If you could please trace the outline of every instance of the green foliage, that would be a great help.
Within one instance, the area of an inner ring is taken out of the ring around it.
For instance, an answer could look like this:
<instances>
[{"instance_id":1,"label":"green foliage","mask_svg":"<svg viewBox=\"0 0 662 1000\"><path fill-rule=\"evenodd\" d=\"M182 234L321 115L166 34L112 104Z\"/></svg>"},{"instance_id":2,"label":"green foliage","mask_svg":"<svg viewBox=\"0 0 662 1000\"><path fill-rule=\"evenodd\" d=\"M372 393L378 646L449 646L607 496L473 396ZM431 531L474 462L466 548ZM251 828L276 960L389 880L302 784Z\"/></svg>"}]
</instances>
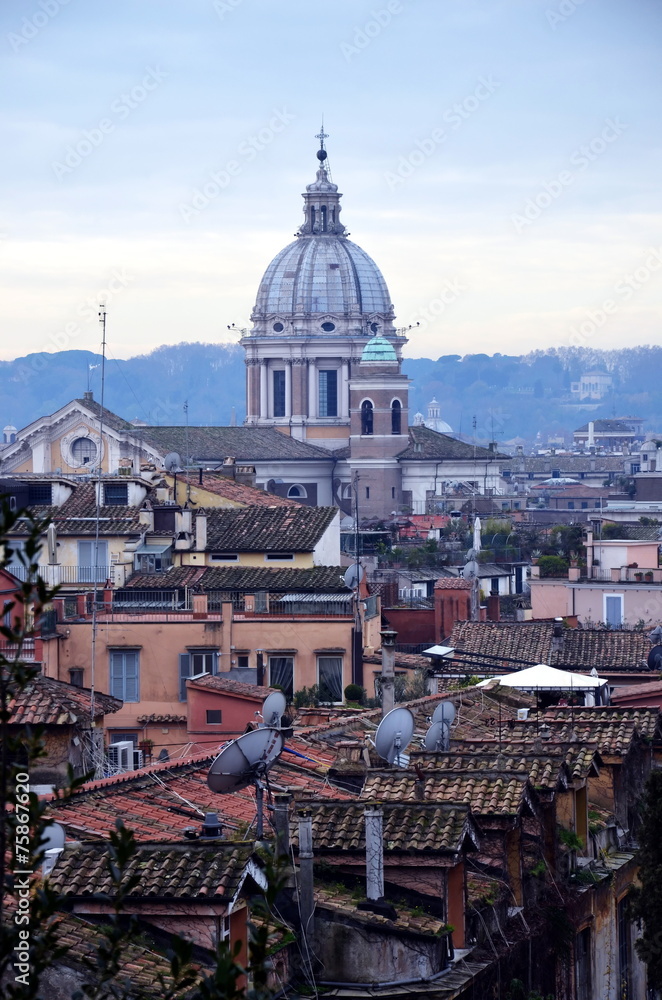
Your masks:
<instances>
[{"instance_id":1,"label":"green foliage","mask_svg":"<svg viewBox=\"0 0 662 1000\"><path fill-rule=\"evenodd\" d=\"M582 840L575 832L559 826L558 831L559 840L564 846L570 850L575 850L580 851L584 849L584 844Z\"/></svg>"},{"instance_id":2,"label":"green foliage","mask_svg":"<svg viewBox=\"0 0 662 1000\"><path fill-rule=\"evenodd\" d=\"M527 992L524 983L518 979L512 979L510 985L508 992L506 994L506 1000L554 1000L553 994L543 994L536 990Z\"/></svg>"},{"instance_id":3,"label":"green foliage","mask_svg":"<svg viewBox=\"0 0 662 1000\"><path fill-rule=\"evenodd\" d=\"M344 696L347 702L356 703L363 706L367 697L367 692L361 685L350 683L344 688Z\"/></svg>"},{"instance_id":4,"label":"green foliage","mask_svg":"<svg viewBox=\"0 0 662 1000\"><path fill-rule=\"evenodd\" d=\"M535 877L539 877L544 876L547 870L547 865L543 859L535 864L529 871L530 874Z\"/></svg>"},{"instance_id":5,"label":"green foliage","mask_svg":"<svg viewBox=\"0 0 662 1000\"><path fill-rule=\"evenodd\" d=\"M461 679L459 680L458 685L459 688L467 688L475 685L479 682L480 678L475 675L466 675Z\"/></svg>"},{"instance_id":6,"label":"green foliage","mask_svg":"<svg viewBox=\"0 0 662 1000\"><path fill-rule=\"evenodd\" d=\"M294 692L293 697L293 701L294 707L298 709L304 707L316 707L320 705L319 688L317 684L310 687L304 687Z\"/></svg>"},{"instance_id":7,"label":"green foliage","mask_svg":"<svg viewBox=\"0 0 662 1000\"><path fill-rule=\"evenodd\" d=\"M647 965L648 983L650 990L662 990L662 909L662 838L659 833L662 828L662 770L652 770L647 781L640 812L641 820L639 835L639 878L641 887L631 890L632 917L636 920L643 921L643 933L636 942L636 949L639 956Z\"/></svg>"},{"instance_id":8,"label":"green foliage","mask_svg":"<svg viewBox=\"0 0 662 1000\"><path fill-rule=\"evenodd\" d=\"M538 563L540 571L540 576L548 578L555 577L566 577L568 572L569 564L568 559L555 555L544 555L539 558Z\"/></svg>"}]
</instances>

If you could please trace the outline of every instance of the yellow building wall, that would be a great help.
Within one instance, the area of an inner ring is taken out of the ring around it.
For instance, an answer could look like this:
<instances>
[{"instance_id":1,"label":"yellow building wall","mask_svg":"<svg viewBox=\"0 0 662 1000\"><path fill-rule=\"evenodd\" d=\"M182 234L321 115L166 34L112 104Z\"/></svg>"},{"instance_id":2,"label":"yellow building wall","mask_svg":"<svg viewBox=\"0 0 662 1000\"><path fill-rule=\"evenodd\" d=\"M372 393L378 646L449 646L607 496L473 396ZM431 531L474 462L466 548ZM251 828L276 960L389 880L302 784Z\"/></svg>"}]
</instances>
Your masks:
<instances>
[{"instance_id":1,"label":"yellow building wall","mask_svg":"<svg viewBox=\"0 0 662 1000\"><path fill-rule=\"evenodd\" d=\"M198 507L223 508L240 508L248 505L229 499L195 484L188 484L178 479L177 484L177 496L172 498L177 502L183 504L190 498ZM174 477L163 475L170 489L174 489Z\"/></svg>"},{"instance_id":2,"label":"yellow building wall","mask_svg":"<svg viewBox=\"0 0 662 1000\"><path fill-rule=\"evenodd\" d=\"M222 567L242 566L279 568L312 568L314 564L312 552L294 553L293 560L267 560L264 552L238 552L238 561L229 561L225 562L215 561L210 558L210 552L200 553L186 551L174 552L175 556L179 555L181 559L181 565L194 565L199 566Z\"/></svg>"}]
</instances>

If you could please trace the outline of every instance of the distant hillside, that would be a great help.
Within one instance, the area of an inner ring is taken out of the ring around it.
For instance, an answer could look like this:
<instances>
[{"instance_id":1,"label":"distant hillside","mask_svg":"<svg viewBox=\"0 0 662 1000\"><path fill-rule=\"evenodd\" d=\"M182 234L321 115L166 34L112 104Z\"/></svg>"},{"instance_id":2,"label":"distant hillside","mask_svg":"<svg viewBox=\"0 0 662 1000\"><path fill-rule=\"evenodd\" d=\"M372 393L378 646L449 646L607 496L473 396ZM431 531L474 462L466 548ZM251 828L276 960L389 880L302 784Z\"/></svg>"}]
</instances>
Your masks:
<instances>
[{"instance_id":1,"label":"distant hillside","mask_svg":"<svg viewBox=\"0 0 662 1000\"><path fill-rule=\"evenodd\" d=\"M531 440L539 431L544 439L555 432L567 434L591 417L639 415L647 421L647 428L662 430L662 347L631 347L615 351L563 348L537 351L521 357L496 354L446 355L436 359L406 359L404 369L411 379L410 419L418 409L424 413L432 396L440 402L442 416L456 432L471 436L474 416L477 438L502 442L518 435ZM106 406L129 420L136 419L155 424L184 424L184 403L188 399L190 424L230 424L233 406L238 424L244 417L245 368L242 349L236 345L187 343L155 349L152 353L106 364ZM81 395L88 385L88 366L99 366L101 357L85 350L30 355L0 364L0 426L13 422L18 428ZM613 376L614 391L594 409L573 405L569 386L588 370L605 370ZM100 367L89 369L90 386L98 400L100 396Z\"/></svg>"}]
</instances>

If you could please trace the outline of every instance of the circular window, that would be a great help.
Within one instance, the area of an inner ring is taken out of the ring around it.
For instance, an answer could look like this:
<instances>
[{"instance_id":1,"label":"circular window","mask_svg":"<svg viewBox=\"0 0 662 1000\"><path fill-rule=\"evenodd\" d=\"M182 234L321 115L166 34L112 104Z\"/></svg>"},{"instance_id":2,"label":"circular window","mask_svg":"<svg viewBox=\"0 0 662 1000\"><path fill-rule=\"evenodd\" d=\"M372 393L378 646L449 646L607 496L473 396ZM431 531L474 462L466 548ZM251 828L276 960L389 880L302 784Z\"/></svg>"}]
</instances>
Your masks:
<instances>
[{"instance_id":1,"label":"circular window","mask_svg":"<svg viewBox=\"0 0 662 1000\"><path fill-rule=\"evenodd\" d=\"M277 322L273 324L273 330L278 333L282 332L284 330L284 326L281 322Z\"/></svg>"},{"instance_id":2,"label":"circular window","mask_svg":"<svg viewBox=\"0 0 662 1000\"><path fill-rule=\"evenodd\" d=\"M326 332L333 332L335 329L335 324L331 322L324 322L321 326L322 330Z\"/></svg>"},{"instance_id":3,"label":"circular window","mask_svg":"<svg viewBox=\"0 0 662 1000\"><path fill-rule=\"evenodd\" d=\"M90 438L81 437L74 440L71 446L71 453L77 465L91 465L97 457L97 446Z\"/></svg>"},{"instance_id":4,"label":"circular window","mask_svg":"<svg viewBox=\"0 0 662 1000\"><path fill-rule=\"evenodd\" d=\"M377 334L379 328L379 324L375 322L374 322L370 324L370 329L373 334Z\"/></svg>"}]
</instances>

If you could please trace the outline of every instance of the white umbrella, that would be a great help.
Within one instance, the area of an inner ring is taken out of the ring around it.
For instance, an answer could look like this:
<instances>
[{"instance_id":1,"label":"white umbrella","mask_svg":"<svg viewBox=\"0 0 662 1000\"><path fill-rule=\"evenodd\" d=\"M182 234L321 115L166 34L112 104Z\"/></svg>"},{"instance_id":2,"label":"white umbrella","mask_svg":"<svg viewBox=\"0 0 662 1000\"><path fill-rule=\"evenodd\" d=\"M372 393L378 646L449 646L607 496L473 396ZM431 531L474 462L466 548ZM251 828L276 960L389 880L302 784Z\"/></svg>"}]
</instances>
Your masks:
<instances>
[{"instance_id":1,"label":"white umbrella","mask_svg":"<svg viewBox=\"0 0 662 1000\"><path fill-rule=\"evenodd\" d=\"M496 679L503 685L526 691L546 690L551 691L592 691L607 684L607 679L575 673L558 669L545 664L538 664L519 671L494 678L488 678L480 682L477 686L484 687Z\"/></svg>"},{"instance_id":2,"label":"white umbrella","mask_svg":"<svg viewBox=\"0 0 662 1000\"><path fill-rule=\"evenodd\" d=\"M474 553L477 555L481 548L481 524L480 519L477 515L474 520L473 535L473 545Z\"/></svg>"}]
</instances>

